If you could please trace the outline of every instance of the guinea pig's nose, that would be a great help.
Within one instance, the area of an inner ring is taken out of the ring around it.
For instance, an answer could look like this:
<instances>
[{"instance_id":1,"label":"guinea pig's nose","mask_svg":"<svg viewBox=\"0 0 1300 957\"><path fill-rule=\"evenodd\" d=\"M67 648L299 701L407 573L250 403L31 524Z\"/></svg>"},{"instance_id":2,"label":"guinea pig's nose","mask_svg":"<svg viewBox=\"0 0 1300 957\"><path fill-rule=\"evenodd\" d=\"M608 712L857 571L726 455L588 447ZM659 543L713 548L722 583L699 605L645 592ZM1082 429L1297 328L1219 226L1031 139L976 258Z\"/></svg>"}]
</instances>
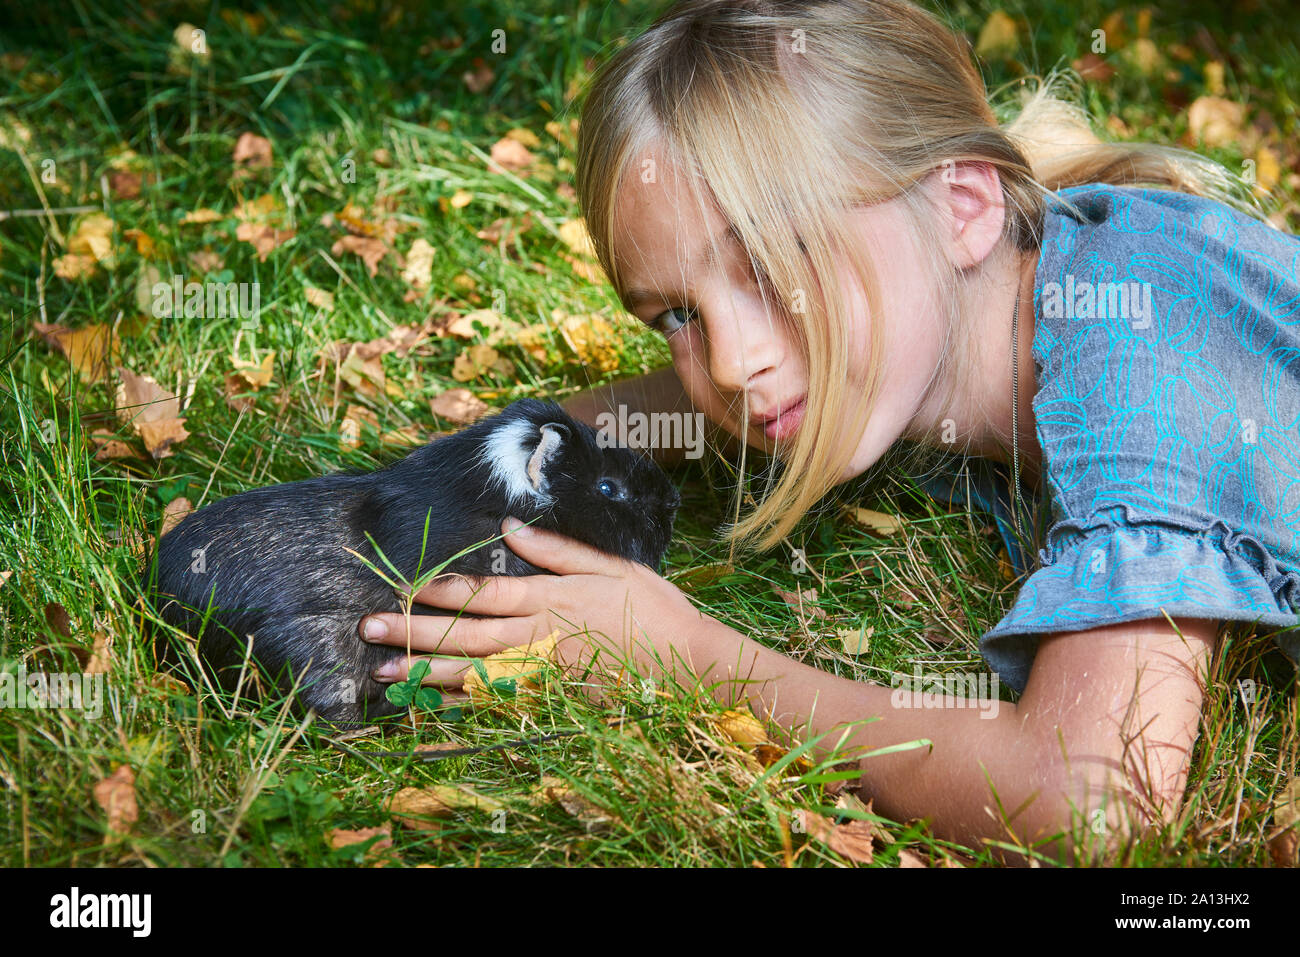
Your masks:
<instances>
[{"instance_id":1,"label":"guinea pig's nose","mask_svg":"<svg viewBox=\"0 0 1300 957\"><path fill-rule=\"evenodd\" d=\"M679 490L675 486L670 486L670 495L666 503L666 507L674 511L680 507L681 503L681 498Z\"/></svg>"}]
</instances>

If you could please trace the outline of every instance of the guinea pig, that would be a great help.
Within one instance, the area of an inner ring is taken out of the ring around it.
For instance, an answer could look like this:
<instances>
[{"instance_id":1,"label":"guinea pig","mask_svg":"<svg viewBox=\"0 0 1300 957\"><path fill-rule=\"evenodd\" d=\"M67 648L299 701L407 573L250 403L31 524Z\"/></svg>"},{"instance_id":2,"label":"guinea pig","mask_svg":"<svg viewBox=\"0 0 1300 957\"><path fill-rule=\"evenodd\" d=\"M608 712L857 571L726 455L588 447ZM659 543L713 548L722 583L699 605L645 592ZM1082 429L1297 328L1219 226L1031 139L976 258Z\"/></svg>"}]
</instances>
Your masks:
<instances>
[{"instance_id":1,"label":"guinea pig","mask_svg":"<svg viewBox=\"0 0 1300 957\"><path fill-rule=\"evenodd\" d=\"M370 541L409 583L459 552L501 535L501 521L509 515L657 569L669 542L680 495L660 468L643 455L623 447L602 447L594 430L572 418L554 403L525 399L456 433L433 441L386 468L364 474L336 474L249 490L198 509L160 539L151 573L156 606L163 620L198 639L199 657L224 688L234 688L251 638L251 658L287 692L299 680L298 701L332 724L354 726L403 711L385 698L386 687L370 676L381 663L406 655L403 649L365 643L357 633L362 616L403 610L393 588L348 550L364 557L391 579L398 580ZM457 558L444 571L476 576L549 574L520 558L500 539Z\"/></svg>"}]
</instances>

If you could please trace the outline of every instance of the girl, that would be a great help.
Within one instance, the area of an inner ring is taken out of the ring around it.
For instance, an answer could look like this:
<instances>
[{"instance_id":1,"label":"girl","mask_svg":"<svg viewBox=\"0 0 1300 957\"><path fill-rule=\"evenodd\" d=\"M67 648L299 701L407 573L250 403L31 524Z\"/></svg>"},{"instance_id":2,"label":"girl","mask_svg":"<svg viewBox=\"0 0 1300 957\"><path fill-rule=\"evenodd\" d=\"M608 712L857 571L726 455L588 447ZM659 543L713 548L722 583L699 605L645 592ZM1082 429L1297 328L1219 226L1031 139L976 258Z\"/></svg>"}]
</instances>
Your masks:
<instances>
[{"instance_id":1,"label":"girl","mask_svg":"<svg viewBox=\"0 0 1300 957\"><path fill-rule=\"evenodd\" d=\"M900 440L1013 466L1013 502L1028 488L1049 493L1053 524L1010 614L980 641L986 660L1022 696L998 709L911 707L889 688L843 679L793 661L703 614L662 577L537 530L514 530L509 547L559 577L436 582L418 596L428 604L500 617L445 625L432 617L374 616L361 624L365 638L437 653L430 681L455 689L470 659L565 628L561 660L588 663L602 646L632 657L644 675L683 669L803 735L851 725L849 743L872 749L926 738L931 745L863 759L861 785L890 818L928 817L941 838L1061 851L1088 839L1118 839L1175 814L1185 783L1210 659L1225 619L1292 627L1300 621L1300 437L1299 242L1209 197L1228 198L1229 177L1214 164L1178 150L1098 143L1076 113L1041 90L1008 128L998 126L963 40L905 0L686 0L614 56L595 80L582 114L578 192L600 260L627 309L668 337L673 368L571 401L569 410L588 421L620 404L641 412L698 410L744 445L775 454L785 465L761 502L729 531L736 542L772 547L831 486L861 474Z\"/></svg>"}]
</instances>

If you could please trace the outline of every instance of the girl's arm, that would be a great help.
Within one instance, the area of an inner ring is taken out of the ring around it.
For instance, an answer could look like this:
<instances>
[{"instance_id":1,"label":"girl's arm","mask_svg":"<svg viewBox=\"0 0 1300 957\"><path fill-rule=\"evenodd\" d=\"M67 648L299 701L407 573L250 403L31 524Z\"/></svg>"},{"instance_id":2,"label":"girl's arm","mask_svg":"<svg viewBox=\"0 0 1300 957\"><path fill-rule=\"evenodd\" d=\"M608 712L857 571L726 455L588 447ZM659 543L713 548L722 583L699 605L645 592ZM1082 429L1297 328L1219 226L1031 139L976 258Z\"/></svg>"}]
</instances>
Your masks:
<instances>
[{"instance_id":1,"label":"girl's arm","mask_svg":"<svg viewBox=\"0 0 1300 957\"><path fill-rule=\"evenodd\" d=\"M704 630L690 652L705 681L723 679L717 695L728 704L744 699L805 739L841 725L878 717L854 731L849 743L872 749L928 738L930 746L861 759L863 791L874 798L876 811L899 821L928 816L936 835L974 847L986 841L1034 847L1054 857L1060 848L1042 843L1079 822L1099 845L1119 841L1132 827L1170 819L1182 798L1201 707L1204 682L1219 623L1193 619L1159 619L1042 637L1025 694L1016 705L1000 702L996 709L957 698L932 695L929 706L911 702L893 689L840 678L796 662L722 627ZM822 743L832 745L839 737L833 733Z\"/></svg>"},{"instance_id":2,"label":"girl's arm","mask_svg":"<svg viewBox=\"0 0 1300 957\"><path fill-rule=\"evenodd\" d=\"M550 532L506 522L507 544L517 555L556 575L436 580L416 597L425 604L491 617L458 619L388 614L365 619L383 626L382 635L363 630L368 639L445 656L432 658L428 681L457 689L473 658L533 641L561 627L560 657L564 666L614 678L627 672L622 663L632 657L642 675L659 679L667 668L689 687L696 675L728 706L745 700L804 740L830 731L818 750L825 757L846 725L855 725L845 743L870 750L926 739L928 746L861 758L862 785L880 813L897 820L927 817L937 836L974 847L989 841L1004 848L1035 848L1053 858L1059 853L1056 836L1067 832L1115 845L1132 829L1173 816L1185 785L1217 623L1192 619L1153 620L1043 637L1025 692L1018 703L976 708L957 698L900 703L893 688L845 679L794 661L700 612L680 590L645 566L627 562ZM387 678L404 680L405 664ZM613 655L597 661L603 648Z\"/></svg>"}]
</instances>

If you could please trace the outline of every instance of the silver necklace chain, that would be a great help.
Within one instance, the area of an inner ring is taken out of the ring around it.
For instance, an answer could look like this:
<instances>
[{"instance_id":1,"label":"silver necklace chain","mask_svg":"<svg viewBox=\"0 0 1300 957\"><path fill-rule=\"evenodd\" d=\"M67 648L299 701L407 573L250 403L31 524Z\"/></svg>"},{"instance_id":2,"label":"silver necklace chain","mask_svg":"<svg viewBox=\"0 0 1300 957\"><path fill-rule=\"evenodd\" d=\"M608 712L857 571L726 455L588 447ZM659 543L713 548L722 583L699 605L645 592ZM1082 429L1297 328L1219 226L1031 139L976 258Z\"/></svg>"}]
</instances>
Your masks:
<instances>
[{"instance_id":1,"label":"silver necklace chain","mask_svg":"<svg viewBox=\"0 0 1300 957\"><path fill-rule=\"evenodd\" d=\"M1021 525L1019 504L1020 492L1020 467L1018 445L1018 331L1019 291L1017 290L1012 323L1012 373L1013 395L1012 421L1013 469L1012 507L1017 535L1023 543L1024 537Z\"/></svg>"}]
</instances>

